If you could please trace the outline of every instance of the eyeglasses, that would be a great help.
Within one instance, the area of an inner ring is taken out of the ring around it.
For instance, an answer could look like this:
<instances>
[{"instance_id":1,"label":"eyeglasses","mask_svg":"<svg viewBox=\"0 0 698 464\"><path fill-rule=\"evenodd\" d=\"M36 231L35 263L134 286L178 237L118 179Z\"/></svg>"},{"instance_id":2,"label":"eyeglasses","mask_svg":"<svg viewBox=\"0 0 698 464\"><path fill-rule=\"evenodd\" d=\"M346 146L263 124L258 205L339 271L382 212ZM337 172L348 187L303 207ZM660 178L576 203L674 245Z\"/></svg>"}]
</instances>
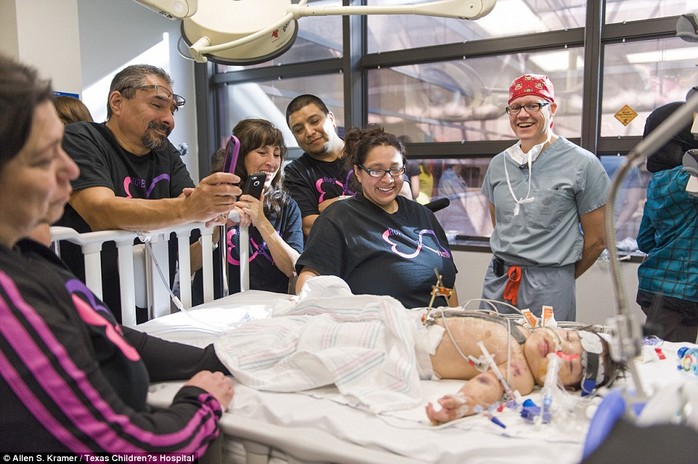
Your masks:
<instances>
[{"instance_id":1,"label":"eyeglasses","mask_svg":"<svg viewBox=\"0 0 698 464\"><path fill-rule=\"evenodd\" d=\"M141 90L154 89L156 94L156 95L165 97L173 102L177 108L183 107L186 101L182 96L175 94L168 89L157 84L149 84L151 85L131 86L123 87L122 92L127 89L132 88L137 90Z\"/></svg>"},{"instance_id":2,"label":"eyeglasses","mask_svg":"<svg viewBox=\"0 0 698 464\"><path fill-rule=\"evenodd\" d=\"M405 173L405 166L393 168L387 170L381 169L371 169L367 168L361 164L355 164L361 169L368 173L370 177L377 178L381 178L388 174L393 177L398 177Z\"/></svg>"},{"instance_id":3,"label":"eyeglasses","mask_svg":"<svg viewBox=\"0 0 698 464\"><path fill-rule=\"evenodd\" d=\"M550 105L550 102L543 102L541 103L530 103L525 105L509 106L505 108L506 113L510 115L515 115L519 114L522 109L525 109L527 113L532 114L538 113L543 107Z\"/></svg>"}]
</instances>

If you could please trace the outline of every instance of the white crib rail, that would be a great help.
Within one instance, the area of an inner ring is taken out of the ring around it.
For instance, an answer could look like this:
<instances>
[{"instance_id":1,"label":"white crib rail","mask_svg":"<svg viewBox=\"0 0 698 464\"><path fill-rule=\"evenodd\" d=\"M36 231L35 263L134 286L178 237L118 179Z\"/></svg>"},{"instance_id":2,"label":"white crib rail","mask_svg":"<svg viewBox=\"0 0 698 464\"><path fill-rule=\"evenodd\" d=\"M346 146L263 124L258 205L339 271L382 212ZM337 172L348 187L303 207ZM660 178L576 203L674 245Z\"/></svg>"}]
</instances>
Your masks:
<instances>
[{"instance_id":1,"label":"white crib rail","mask_svg":"<svg viewBox=\"0 0 698 464\"><path fill-rule=\"evenodd\" d=\"M134 232L121 230L101 231L78 234L74 229L63 227L51 227L51 237L60 255L60 241L68 241L80 246L84 255L86 284L98 297L102 298L101 253L104 242L115 242L118 252L119 283L120 288L122 323L127 326L136 326L136 295L145 295L149 317L157 317L171 313L171 304L169 282L169 264L168 244L171 233L175 232L178 242L178 269L180 277L180 299L185 309L192 308L192 290L189 276L190 262L189 239L193 230L197 229L201 232L203 277L203 298L205 303L214 300L213 271L214 267L212 237L213 228L206 228L203 223L193 223L176 227L145 232ZM153 253L144 252L142 247L132 245L136 238L149 242ZM164 282L159 276L158 264L165 276Z\"/></svg>"}]
</instances>

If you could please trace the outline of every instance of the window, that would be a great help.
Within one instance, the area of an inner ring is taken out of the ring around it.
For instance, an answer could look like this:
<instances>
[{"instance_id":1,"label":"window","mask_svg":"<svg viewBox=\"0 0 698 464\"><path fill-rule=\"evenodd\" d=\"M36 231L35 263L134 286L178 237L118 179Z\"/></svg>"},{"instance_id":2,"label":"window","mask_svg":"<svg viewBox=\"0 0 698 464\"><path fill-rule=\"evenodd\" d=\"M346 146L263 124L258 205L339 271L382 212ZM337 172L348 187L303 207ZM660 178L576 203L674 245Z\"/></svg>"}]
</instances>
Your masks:
<instances>
[{"instance_id":1,"label":"window","mask_svg":"<svg viewBox=\"0 0 698 464\"><path fill-rule=\"evenodd\" d=\"M606 0L606 23L619 23L637 20L678 15L694 11L696 6L692 0Z\"/></svg>"},{"instance_id":2,"label":"window","mask_svg":"<svg viewBox=\"0 0 698 464\"><path fill-rule=\"evenodd\" d=\"M554 2L537 0L498 0L492 12L478 20L470 21L463 21L456 19L407 15L392 16L378 15L368 17L368 52L374 53L436 45L486 39L584 27L586 2L581 0L559 0ZM413 4L417 1L371 0L370 5Z\"/></svg>"},{"instance_id":3,"label":"window","mask_svg":"<svg viewBox=\"0 0 698 464\"><path fill-rule=\"evenodd\" d=\"M328 107L335 115L339 127L343 125L343 108L344 104L341 74L331 75L312 76L301 78L278 79L270 81L234 84L223 87L218 93L219 101L219 123L220 139L218 143L223 143L231 133L232 129L240 120L248 118L262 118L273 122L284 134L284 139L289 149L297 146L295 139L288 128L285 117L286 107L293 98L301 94L310 92L320 94Z\"/></svg>"},{"instance_id":4,"label":"window","mask_svg":"<svg viewBox=\"0 0 698 464\"><path fill-rule=\"evenodd\" d=\"M620 186L618 196L614 205L614 220L616 228L616 238L618 242L625 241L624 249L634 251L636 247L635 240L640 225L644 203L646 199L646 190L651 174L645 170L644 166L632 168ZM625 156L601 155L600 159L609 177L613 178L617 170L625 160Z\"/></svg>"},{"instance_id":5,"label":"window","mask_svg":"<svg viewBox=\"0 0 698 464\"><path fill-rule=\"evenodd\" d=\"M409 137L408 158L432 174L431 196L450 195L452 203L462 203L467 215L439 215L450 235L490 235L489 209L478 190L490 159L515 141L504 111L510 80L525 72L547 74L553 81L559 106L555 121L555 132L598 154L610 174L617 168L617 163L640 141L646 117L652 109L670 101L683 100L688 89L698 83L698 46L675 37L675 16L695 10L694 0L498 0L492 13L476 21L409 15L369 15L365 21L352 21L358 28L349 38L341 35L349 20L338 16L299 18L299 37L289 52L269 62L247 66L215 66L214 86L218 130L210 145L219 144L238 120L248 116L268 117L284 130L289 147L297 145L285 125L285 105L299 93L315 93L326 101L342 127L353 121L379 123L392 133ZM616 203L618 238L635 237L648 174L641 171L629 175ZM458 183L460 191L438 189L443 171ZM364 0L366 6L411 4L417 0ZM342 5L350 2L337 0L310 1L314 5ZM357 50L356 56L342 56L345 49ZM458 178L449 174L459 170Z\"/></svg>"},{"instance_id":6,"label":"window","mask_svg":"<svg viewBox=\"0 0 698 464\"><path fill-rule=\"evenodd\" d=\"M555 119L556 133L569 138L580 136L583 74L583 50L576 48L565 50L450 61L370 70L367 77L369 97L369 122L381 124L390 132L409 136L413 142L430 142L508 140L514 138L505 110L510 82L524 72L547 74L553 82L559 106Z\"/></svg>"},{"instance_id":7,"label":"window","mask_svg":"<svg viewBox=\"0 0 698 464\"><path fill-rule=\"evenodd\" d=\"M605 47L604 69L602 123L601 135L607 137L636 135L640 137L643 133L645 119L653 109L671 101L683 101L689 89L698 83L698 73L696 67L698 60L698 44L686 42L678 38L671 38L610 44ZM623 118L618 119L615 115L627 105L638 115L625 126Z\"/></svg>"},{"instance_id":8,"label":"window","mask_svg":"<svg viewBox=\"0 0 698 464\"><path fill-rule=\"evenodd\" d=\"M493 233L488 200L480 191L482 183L490 158L486 158L429 160L425 159L409 159L408 164L415 164L419 166L418 174L419 190L417 200L422 204L446 197L451 202L447 207L435 213L450 241L467 237L488 237Z\"/></svg>"}]
</instances>

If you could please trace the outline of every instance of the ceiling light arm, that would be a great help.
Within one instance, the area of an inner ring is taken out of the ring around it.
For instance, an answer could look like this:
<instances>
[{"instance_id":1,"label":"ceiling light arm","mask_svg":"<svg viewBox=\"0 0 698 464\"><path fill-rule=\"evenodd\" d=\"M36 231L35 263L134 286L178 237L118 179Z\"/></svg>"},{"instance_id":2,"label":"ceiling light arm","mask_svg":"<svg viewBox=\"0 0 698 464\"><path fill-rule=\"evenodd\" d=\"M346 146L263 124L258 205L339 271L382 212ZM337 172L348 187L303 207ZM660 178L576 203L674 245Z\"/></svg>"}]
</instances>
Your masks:
<instances>
[{"instance_id":1,"label":"ceiling light arm","mask_svg":"<svg viewBox=\"0 0 698 464\"><path fill-rule=\"evenodd\" d=\"M470 19L477 19L490 12L494 5L494 1L482 0L441 0L411 5L381 6L306 6L301 4L289 6L288 11L294 14L294 19L307 16L354 15L391 15L395 14L410 15L419 15L452 18L465 20Z\"/></svg>"},{"instance_id":2,"label":"ceiling light arm","mask_svg":"<svg viewBox=\"0 0 698 464\"><path fill-rule=\"evenodd\" d=\"M267 27L245 37L221 44L212 45L208 37L203 36L190 46L189 50L194 61L201 63L207 62L207 58L203 55L218 52L244 45L267 35L295 18L292 13L287 13L281 20Z\"/></svg>"},{"instance_id":3,"label":"ceiling light arm","mask_svg":"<svg viewBox=\"0 0 698 464\"><path fill-rule=\"evenodd\" d=\"M327 6L311 7L307 6L307 0L303 0L295 5L289 5L284 16L280 20L265 28L247 36L223 43L213 45L211 40L207 35L203 35L191 44L189 50L192 57L196 62L203 63L207 61L206 55L224 51L253 42L266 36L276 30L282 28L290 22L306 16L367 15L393 15L397 14L406 15L418 15L462 19L477 19L486 15L494 8L496 0L442 0L410 5L388 6Z\"/></svg>"}]
</instances>

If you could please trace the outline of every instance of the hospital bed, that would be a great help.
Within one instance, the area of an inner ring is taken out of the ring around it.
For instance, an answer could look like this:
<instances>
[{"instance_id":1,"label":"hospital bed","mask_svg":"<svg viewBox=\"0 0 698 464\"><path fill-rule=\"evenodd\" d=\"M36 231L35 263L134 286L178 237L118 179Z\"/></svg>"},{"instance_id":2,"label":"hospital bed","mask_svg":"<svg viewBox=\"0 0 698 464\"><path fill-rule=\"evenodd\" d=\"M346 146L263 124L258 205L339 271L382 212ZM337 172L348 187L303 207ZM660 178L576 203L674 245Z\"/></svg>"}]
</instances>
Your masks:
<instances>
[{"instance_id":1,"label":"hospital bed","mask_svg":"<svg viewBox=\"0 0 698 464\"><path fill-rule=\"evenodd\" d=\"M121 230L109 230L78 234L74 229L56 226L50 228L54 251L60 256L61 242L71 242L81 247L85 265L85 283L98 297L102 298L101 254L104 243L113 242L118 251L119 282L107 282L106 285L119 285L121 296L121 311L123 324L131 327L136 325L136 307L147 308L149 318L159 317L170 313L173 306L169 272L169 241L173 240L177 242L177 276L188 276L190 267L190 238L195 231L199 231L202 250L203 301L208 302L214 299L213 272L221 267L221 263L214 263L213 258L212 228L208 228L202 223L192 223L177 227L144 232L136 232ZM185 308L191 308L193 300L191 279L179 279L179 289L175 306L181 304Z\"/></svg>"},{"instance_id":2,"label":"hospital bed","mask_svg":"<svg viewBox=\"0 0 698 464\"><path fill-rule=\"evenodd\" d=\"M444 395L455 393L463 382L421 380L422 403L411 409L375 414L343 398L333 386L297 393L282 393L258 391L236 383L236 394L231 408L223 417L221 424L225 437L224 446L226 462L269 463L281 462L444 463L577 463L581 461L589 424L601 398L581 399L578 393L569 394L568 411L553 411L553 421L548 424L525 420L517 410L505 408L494 415L504 428L481 414L438 427L428 424L423 405ZM232 330L249 320L265 318L294 304L292 296L258 291L248 291L208 303L194 309L149 321L138 327L155 336L200 346L207 344L225 330ZM674 382L698 382L691 374L677 370L677 351L683 345L665 342L643 346L645 361L639 368L647 391L656 391ZM150 394L151 405L168 405L181 383L153 384ZM541 405L540 392L536 391L527 397ZM619 380L618 386L630 380Z\"/></svg>"},{"instance_id":3,"label":"hospital bed","mask_svg":"<svg viewBox=\"0 0 698 464\"><path fill-rule=\"evenodd\" d=\"M233 404L221 421L225 462L258 464L311 462L392 463L578 463L582 458L586 437L592 416L601 399L582 400L576 395L570 397L577 405L553 415L553 421L548 424L523 419L519 411L507 408L495 412L497 423L482 414L437 427L428 423L424 409L425 403L458 391L461 381L433 381L421 380L421 400L418 406L402 410L379 413L370 412L342 396L333 386L295 393L281 393L255 390L237 382ZM105 241L114 240L119 248L122 296L128 298L121 310L131 312L138 292L147 300L153 317L136 328L158 337L202 347L229 330L235 330L250 320L269 318L274 313L282 313L297 304L295 296L252 290L214 300L211 274L215 266L212 259L211 230L197 224L176 229L181 268L188 269L189 239L192 230L198 229L203 237L205 277L205 303L192 308L190 293L183 284L181 311L171 313L170 295L156 271L158 261L165 262L171 230L156 231L145 234L125 231L82 234L59 228L52 228L54 241L69 240L83 247L87 263L94 270L87 273L89 288L100 292L99 265L99 249ZM679 343L643 346L644 361L639 370L646 390L651 393L677 382L696 382L696 376L677 370ZM155 406L167 406L183 382L168 382L150 386L149 403ZM148 243L154 252L141 250L133 241L138 238ZM540 393L536 391L527 397L540 406Z\"/></svg>"}]
</instances>

